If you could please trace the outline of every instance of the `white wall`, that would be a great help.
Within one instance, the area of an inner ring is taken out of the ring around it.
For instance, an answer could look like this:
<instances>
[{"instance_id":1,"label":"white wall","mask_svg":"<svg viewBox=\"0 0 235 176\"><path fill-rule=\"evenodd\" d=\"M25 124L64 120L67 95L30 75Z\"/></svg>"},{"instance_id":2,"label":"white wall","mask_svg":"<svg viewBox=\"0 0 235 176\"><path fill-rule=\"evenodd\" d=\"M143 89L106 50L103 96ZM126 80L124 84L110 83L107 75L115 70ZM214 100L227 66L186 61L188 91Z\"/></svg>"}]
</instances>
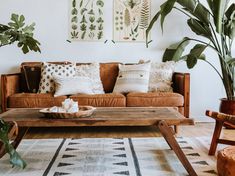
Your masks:
<instances>
[{"instance_id":1,"label":"white wall","mask_svg":"<svg viewBox=\"0 0 235 176\"><path fill-rule=\"evenodd\" d=\"M111 42L112 38L112 0L105 0L106 39L109 41L105 44L101 42L77 42L69 43L65 41L68 39L68 0L0 0L0 23L8 23L12 12L22 14L26 17L26 23L36 22L36 27L35 36L41 43L42 54L32 52L26 55L25 55L14 45L0 48L0 74L5 73L12 73L19 70L19 64L24 61L52 61L67 60L81 62L90 62L94 61L105 62L113 61L130 62L136 62L141 58L160 61L165 48L170 44L179 40L186 36L194 36L186 24L185 16L178 12L171 13L167 18L164 28L164 35L162 35L159 25L156 25L152 33L153 42L149 49L146 48L144 43L118 43L114 44ZM197 118L199 117L203 117L206 109L211 109L218 110L219 98L225 97L225 95L222 84L215 72L205 63L200 63L192 70L187 70L185 63L180 63L177 67L177 71L187 72L191 72L191 117ZM156 12L164 1L162 0L152 0L152 15ZM212 51L208 51L207 57L218 66L217 57ZM234 48L233 46L233 53L235 54Z\"/></svg>"}]
</instances>

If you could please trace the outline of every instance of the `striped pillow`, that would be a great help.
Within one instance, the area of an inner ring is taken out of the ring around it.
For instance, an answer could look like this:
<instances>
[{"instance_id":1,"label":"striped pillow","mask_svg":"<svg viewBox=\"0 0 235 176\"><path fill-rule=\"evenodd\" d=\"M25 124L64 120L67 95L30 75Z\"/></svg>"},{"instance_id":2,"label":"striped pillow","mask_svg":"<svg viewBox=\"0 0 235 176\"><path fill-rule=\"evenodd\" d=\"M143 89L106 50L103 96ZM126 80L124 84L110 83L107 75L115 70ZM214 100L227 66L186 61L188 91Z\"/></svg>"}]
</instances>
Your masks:
<instances>
[{"instance_id":1,"label":"striped pillow","mask_svg":"<svg viewBox=\"0 0 235 176\"><path fill-rule=\"evenodd\" d=\"M113 92L115 93L119 93L138 92L147 92L148 90L149 79L151 63L149 61L148 63L132 65L127 65L119 64L119 74L116 81Z\"/></svg>"}]
</instances>

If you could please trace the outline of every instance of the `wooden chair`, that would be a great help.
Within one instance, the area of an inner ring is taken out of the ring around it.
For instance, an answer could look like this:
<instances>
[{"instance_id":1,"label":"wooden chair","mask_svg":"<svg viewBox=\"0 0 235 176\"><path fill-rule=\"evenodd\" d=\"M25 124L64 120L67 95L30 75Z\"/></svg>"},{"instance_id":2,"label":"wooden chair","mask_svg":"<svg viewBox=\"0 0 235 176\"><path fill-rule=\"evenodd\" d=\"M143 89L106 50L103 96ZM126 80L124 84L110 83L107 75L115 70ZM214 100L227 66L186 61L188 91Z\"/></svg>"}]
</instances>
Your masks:
<instances>
[{"instance_id":1,"label":"wooden chair","mask_svg":"<svg viewBox=\"0 0 235 176\"><path fill-rule=\"evenodd\" d=\"M212 139L211 144L209 151L209 155L214 155L217 147L218 143L231 145L235 145L235 140L220 139L220 135L222 128L225 123L229 123L231 126L235 126L235 115L231 115L215 112L207 110L206 113L206 115L216 120L216 122Z\"/></svg>"}]
</instances>

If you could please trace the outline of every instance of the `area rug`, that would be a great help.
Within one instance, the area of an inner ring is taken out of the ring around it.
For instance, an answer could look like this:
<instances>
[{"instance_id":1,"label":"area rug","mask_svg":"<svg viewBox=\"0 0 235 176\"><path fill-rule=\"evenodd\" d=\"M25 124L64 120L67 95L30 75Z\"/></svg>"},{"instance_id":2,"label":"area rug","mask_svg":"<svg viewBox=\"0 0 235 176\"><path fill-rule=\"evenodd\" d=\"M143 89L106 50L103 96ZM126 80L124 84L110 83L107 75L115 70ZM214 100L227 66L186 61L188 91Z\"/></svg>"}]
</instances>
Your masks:
<instances>
[{"instance_id":1,"label":"area rug","mask_svg":"<svg viewBox=\"0 0 235 176\"><path fill-rule=\"evenodd\" d=\"M0 161L0 175L3 176L7 175L14 176L99 176L179 176L188 175L184 168L174 153L169 147L163 138L83 138L79 139L52 139L30 140L23 140L18 149L18 151L28 164L26 169L22 170L18 168L11 168L8 161L8 156L4 156ZM198 175L203 176L211 176L216 175L216 158L207 155L209 146L210 138L206 137L199 137L193 138L179 137L177 140Z\"/></svg>"}]
</instances>

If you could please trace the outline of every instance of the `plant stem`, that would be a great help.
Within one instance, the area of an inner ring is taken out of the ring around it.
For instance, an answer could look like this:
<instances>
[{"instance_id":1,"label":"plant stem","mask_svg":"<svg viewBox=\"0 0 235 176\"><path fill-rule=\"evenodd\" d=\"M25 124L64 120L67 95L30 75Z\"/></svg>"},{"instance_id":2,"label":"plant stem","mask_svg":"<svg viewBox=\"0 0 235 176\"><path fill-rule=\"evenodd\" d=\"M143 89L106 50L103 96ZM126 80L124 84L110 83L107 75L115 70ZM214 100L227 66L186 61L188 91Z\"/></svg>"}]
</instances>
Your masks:
<instances>
[{"instance_id":1,"label":"plant stem","mask_svg":"<svg viewBox=\"0 0 235 176\"><path fill-rule=\"evenodd\" d=\"M210 65L216 72L218 74L222 81L223 83L223 78L221 74L219 72L216 67L212 65L209 61L205 60L202 61L204 61Z\"/></svg>"},{"instance_id":2,"label":"plant stem","mask_svg":"<svg viewBox=\"0 0 235 176\"><path fill-rule=\"evenodd\" d=\"M176 7L173 7L173 8L178 10L183 13L190 18L192 18L189 14L182 10Z\"/></svg>"}]
</instances>

